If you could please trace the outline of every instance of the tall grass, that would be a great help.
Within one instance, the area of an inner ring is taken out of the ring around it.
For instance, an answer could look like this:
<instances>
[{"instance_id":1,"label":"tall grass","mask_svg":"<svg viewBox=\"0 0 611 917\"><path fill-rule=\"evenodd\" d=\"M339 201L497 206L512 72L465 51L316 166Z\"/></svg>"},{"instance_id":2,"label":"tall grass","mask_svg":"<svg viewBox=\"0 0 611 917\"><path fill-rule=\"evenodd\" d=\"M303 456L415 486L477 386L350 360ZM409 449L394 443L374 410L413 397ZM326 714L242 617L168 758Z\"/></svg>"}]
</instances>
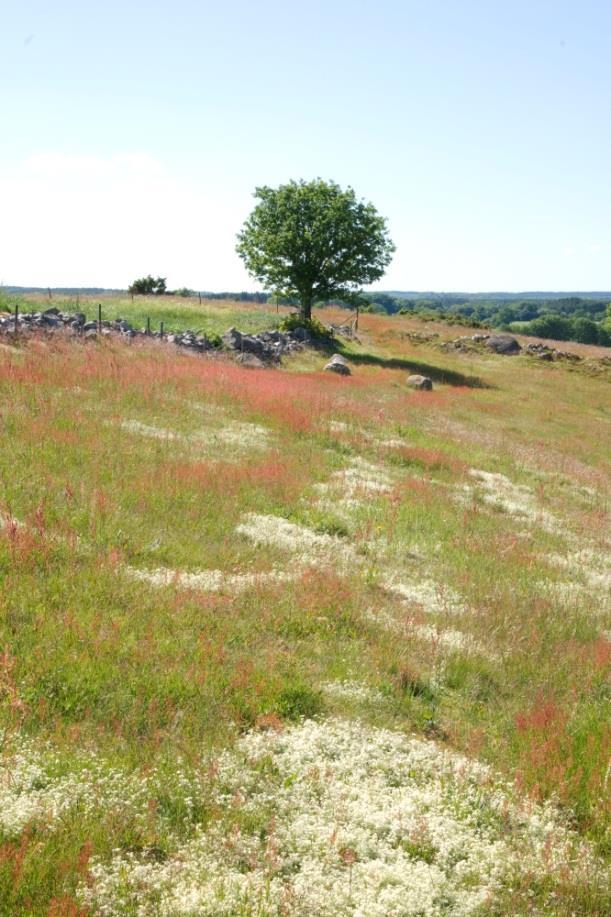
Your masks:
<instances>
[{"instance_id":1,"label":"tall grass","mask_svg":"<svg viewBox=\"0 0 611 917\"><path fill-rule=\"evenodd\" d=\"M454 357L427 352L432 364L483 378L489 388L440 385L432 397L408 391L396 360L424 359L422 350L385 339L386 327L375 315L362 318L362 340L346 349L375 354L388 364L359 364L350 380L322 373L318 354L302 355L284 371L251 371L229 363L192 358L151 345L37 343L0 353L0 695L4 753L10 767L29 742L53 775L81 773L84 759L128 774L149 793L145 807L119 807L99 776L100 804L68 811L59 827L35 820L13 829L6 823L0 841L0 900L5 913L85 914L78 888L90 881L90 862L108 861L114 851L163 859L220 814L207 796L211 775L201 765L248 730L282 729L304 717L338 714L407 733L413 730L489 763L526 796L555 803L582 836L604 851L608 821L605 798L609 745L607 684L609 647L604 595L593 583L597 556L603 558L607 454L601 434L606 382L560 369L482 356ZM547 902L552 887L560 912L604 913L604 889L563 886L550 878L551 887L508 888L504 906L519 914ZM487 501L469 471L474 467L505 474L558 520L557 530ZM282 518L322 539L327 558L269 541L258 546L238 531L245 516ZM382 700L371 704L325 693L324 685L338 682L370 686ZM570 574L549 559L586 547L592 559ZM207 319L215 330L246 322L229 307L215 305ZM131 571L175 570L177 579L165 586L127 575ZM163 319L194 325L195 305L175 304ZM178 574L217 571L214 589L201 589ZM266 310L248 310L251 329L270 324ZM113 303L123 316L140 320L127 301ZM460 597L460 612L442 597L445 587ZM408 600L388 586L409 583ZM440 602L426 607L436 583ZM572 582L582 590L547 588ZM452 649L449 632L463 635Z\"/></svg>"}]
</instances>

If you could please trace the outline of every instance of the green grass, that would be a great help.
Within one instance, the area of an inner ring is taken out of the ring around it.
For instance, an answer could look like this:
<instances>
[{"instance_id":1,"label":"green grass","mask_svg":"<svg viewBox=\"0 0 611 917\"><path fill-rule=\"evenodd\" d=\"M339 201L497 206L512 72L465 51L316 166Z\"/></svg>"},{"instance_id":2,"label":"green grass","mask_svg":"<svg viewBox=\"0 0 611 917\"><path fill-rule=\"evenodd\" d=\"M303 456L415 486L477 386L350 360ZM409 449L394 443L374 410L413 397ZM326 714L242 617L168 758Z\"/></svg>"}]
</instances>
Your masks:
<instances>
[{"instance_id":1,"label":"green grass","mask_svg":"<svg viewBox=\"0 0 611 917\"><path fill-rule=\"evenodd\" d=\"M0 717L6 753L30 741L51 775L77 773L91 759L107 774L115 767L143 782L155 767L162 775L148 790L149 815L101 801L90 809L70 809L58 829L35 820L0 836L0 913L78 914L77 891L92 858L108 863L113 850L164 860L192 833L224 816L211 802L208 756L228 748L247 730L283 726L337 714L408 733L413 730L489 763L524 795L553 801L574 828L601 852L607 844L608 813L602 806L609 748L608 643L601 595L584 580L585 559L570 574L549 559L587 547L594 557L605 552L607 381L567 369L484 355L452 356L387 339L384 318L365 316L360 341L345 346L346 353L361 357L350 380L320 375L321 354L306 351L281 370L256 372L159 348L46 343L0 352L0 513ZM269 327L277 317L262 308L151 299L103 301L105 314L220 332L233 324L245 331ZM258 546L235 529L249 513L306 526L330 551L352 551L350 564L309 562L272 541ZM457 500L473 482L471 467L504 474L558 521L556 530L487 502L483 490ZM534 904L556 894L559 912L605 913L605 890L550 879L550 887L531 888ZM404 601L385 587L391 581L441 583L458 593L468 613ZM128 570L219 571L224 583L215 591L134 580ZM425 363L448 380L429 395L408 391L404 380L411 362ZM348 490L354 460L372 464L387 483L379 490ZM325 684L345 681L368 685L382 698L375 704L325 693ZM528 893L518 880L500 896L495 913L527 913ZM582 582L583 589L566 602L540 582ZM453 647L422 636L431 625L473 643ZM425 839L404 848L428 864L436 855ZM245 589L231 584L246 572L263 575ZM461 378L482 380L479 388L460 383ZM270 570L292 576L275 582ZM217 438L234 428L235 440Z\"/></svg>"},{"instance_id":2,"label":"green grass","mask_svg":"<svg viewBox=\"0 0 611 917\"><path fill-rule=\"evenodd\" d=\"M65 312L83 312L89 320L98 320L98 304L102 304L102 318L111 320L121 318L130 322L137 328L145 329L149 318L153 331L158 330L163 320L165 332L173 330L189 330L210 334L221 334L233 326L245 332L254 333L275 327L283 316L292 310L282 306L277 314L275 306L260 305L233 301L202 300L201 304L197 297L151 296L130 296L126 294L103 294L99 296L64 297L57 295L51 299L41 296L5 297L1 304L13 310L15 301L19 301L20 311L41 310L54 306Z\"/></svg>"}]
</instances>

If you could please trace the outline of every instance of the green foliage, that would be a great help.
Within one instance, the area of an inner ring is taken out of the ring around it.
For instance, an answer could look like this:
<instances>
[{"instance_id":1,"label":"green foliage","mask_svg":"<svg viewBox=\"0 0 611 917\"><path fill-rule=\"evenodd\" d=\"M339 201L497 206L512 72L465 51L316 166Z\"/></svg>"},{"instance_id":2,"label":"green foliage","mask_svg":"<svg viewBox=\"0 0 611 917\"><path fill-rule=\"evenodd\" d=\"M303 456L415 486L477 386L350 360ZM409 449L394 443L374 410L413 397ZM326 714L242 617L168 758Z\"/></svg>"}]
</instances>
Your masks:
<instances>
[{"instance_id":1,"label":"green foliage","mask_svg":"<svg viewBox=\"0 0 611 917\"><path fill-rule=\"evenodd\" d=\"M297 721L301 719L314 717L322 711L322 696L320 691L315 691L305 685L298 685L286 689L280 693L277 704L277 713L283 718L292 721Z\"/></svg>"},{"instance_id":2,"label":"green foliage","mask_svg":"<svg viewBox=\"0 0 611 917\"><path fill-rule=\"evenodd\" d=\"M189 288L183 287L175 291L175 295L185 298L188 298L195 295L195 292Z\"/></svg>"},{"instance_id":3,"label":"green foliage","mask_svg":"<svg viewBox=\"0 0 611 917\"><path fill-rule=\"evenodd\" d=\"M377 292L363 294L367 305L362 311L382 312L387 314L416 315L422 320L439 321L471 327L490 327L558 340L569 340L594 345L611 346L611 327L610 308L604 300L572 296L547 299L543 297L531 300L512 300L508 298L509 294L495 294L487 300L478 294L427 294L420 298L408 298L403 295Z\"/></svg>"},{"instance_id":4,"label":"green foliage","mask_svg":"<svg viewBox=\"0 0 611 917\"><path fill-rule=\"evenodd\" d=\"M286 332L294 331L298 329L305 329L315 341L331 343L334 338L333 331L325 326L322 322L315 318L306 319L301 314L292 314L282 319L279 325L280 330Z\"/></svg>"},{"instance_id":5,"label":"green foliage","mask_svg":"<svg viewBox=\"0 0 611 917\"><path fill-rule=\"evenodd\" d=\"M166 287L166 278L159 277L153 278L150 274L145 277L137 279L132 283L128 289L129 293L135 295L163 295L167 292Z\"/></svg>"},{"instance_id":6,"label":"green foliage","mask_svg":"<svg viewBox=\"0 0 611 917\"><path fill-rule=\"evenodd\" d=\"M352 188L342 190L335 182L316 181L292 181L275 189L265 186L256 189L255 196L259 201L238 235L237 251L251 275L267 287L298 297L303 317L309 319L314 302L337 298L349 300L363 284L369 284L379 279L390 262L394 248L386 230L386 222L369 202L358 201Z\"/></svg>"}]
</instances>

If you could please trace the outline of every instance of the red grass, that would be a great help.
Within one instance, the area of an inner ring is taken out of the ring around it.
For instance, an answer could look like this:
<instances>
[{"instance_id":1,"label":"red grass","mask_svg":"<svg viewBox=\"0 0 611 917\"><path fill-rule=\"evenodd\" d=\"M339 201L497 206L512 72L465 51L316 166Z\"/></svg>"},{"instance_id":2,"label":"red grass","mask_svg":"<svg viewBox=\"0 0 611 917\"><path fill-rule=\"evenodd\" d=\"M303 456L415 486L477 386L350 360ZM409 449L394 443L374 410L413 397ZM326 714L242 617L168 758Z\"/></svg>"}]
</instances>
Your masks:
<instances>
[{"instance_id":1,"label":"red grass","mask_svg":"<svg viewBox=\"0 0 611 917\"><path fill-rule=\"evenodd\" d=\"M408 446L404 446L394 450L394 454L409 463L415 464L427 470L450 470L456 473L464 473L471 467L465 462L457 458L450 456L439 450Z\"/></svg>"}]
</instances>

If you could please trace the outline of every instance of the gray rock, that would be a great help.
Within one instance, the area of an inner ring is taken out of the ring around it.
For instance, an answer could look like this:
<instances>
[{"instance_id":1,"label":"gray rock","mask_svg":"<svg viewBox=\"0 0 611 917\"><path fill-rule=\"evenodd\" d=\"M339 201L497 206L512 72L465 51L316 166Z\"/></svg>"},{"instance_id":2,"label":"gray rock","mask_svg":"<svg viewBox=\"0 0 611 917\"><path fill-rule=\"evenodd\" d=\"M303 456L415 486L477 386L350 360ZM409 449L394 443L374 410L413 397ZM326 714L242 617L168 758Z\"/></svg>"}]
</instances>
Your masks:
<instances>
[{"instance_id":1,"label":"gray rock","mask_svg":"<svg viewBox=\"0 0 611 917\"><path fill-rule=\"evenodd\" d=\"M301 327L297 327L290 332L290 336L292 339L302 343L309 342L311 338L310 332L305 328Z\"/></svg>"},{"instance_id":2,"label":"gray rock","mask_svg":"<svg viewBox=\"0 0 611 917\"><path fill-rule=\"evenodd\" d=\"M351 375L351 370L345 359L339 355L335 355L324 367L324 371L333 372L337 374L348 376Z\"/></svg>"},{"instance_id":3,"label":"gray rock","mask_svg":"<svg viewBox=\"0 0 611 917\"><path fill-rule=\"evenodd\" d=\"M227 349L234 350L241 350L242 335L235 327L231 327L222 337L223 344Z\"/></svg>"},{"instance_id":4,"label":"gray rock","mask_svg":"<svg viewBox=\"0 0 611 917\"><path fill-rule=\"evenodd\" d=\"M264 343L253 336L242 335L239 349L245 353L249 353L261 356L265 349Z\"/></svg>"},{"instance_id":5,"label":"gray rock","mask_svg":"<svg viewBox=\"0 0 611 917\"><path fill-rule=\"evenodd\" d=\"M266 367L264 363L259 357L252 353L246 352L241 352L236 358L236 362L245 367L254 369L263 368Z\"/></svg>"},{"instance_id":6,"label":"gray rock","mask_svg":"<svg viewBox=\"0 0 611 917\"><path fill-rule=\"evenodd\" d=\"M503 355L513 355L517 354L521 351L521 347L516 338L508 334L491 335L486 342L486 347L498 354Z\"/></svg>"},{"instance_id":7,"label":"gray rock","mask_svg":"<svg viewBox=\"0 0 611 917\"><path fill-rule=\"evenodd\" d=\"M407 377L407 385L417 390L431 391L433 389L433 385L432 381L429 377L417 374L414 374Z\"/></svg>"}]
</instances>

